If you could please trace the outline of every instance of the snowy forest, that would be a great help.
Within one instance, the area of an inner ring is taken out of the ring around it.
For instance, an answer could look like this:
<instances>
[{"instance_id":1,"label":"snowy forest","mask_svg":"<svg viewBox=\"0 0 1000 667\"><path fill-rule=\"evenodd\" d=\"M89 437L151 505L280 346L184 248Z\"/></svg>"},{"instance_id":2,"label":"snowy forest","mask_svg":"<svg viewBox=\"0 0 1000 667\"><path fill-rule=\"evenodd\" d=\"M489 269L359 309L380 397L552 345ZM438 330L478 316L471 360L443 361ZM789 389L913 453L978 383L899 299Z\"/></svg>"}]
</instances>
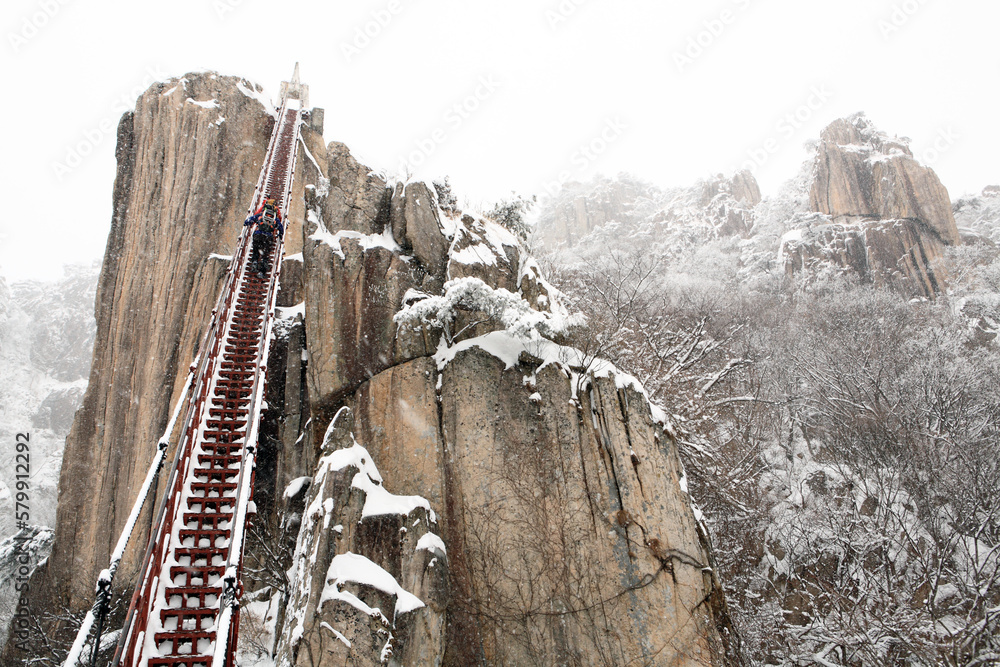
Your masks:
<instances>
[{"instance_id":1,"label":"snowy forest","mask_svg":"<svg viewBox=\"0 0 1000 667\"><path fill-rule=\"evenodd\" d=\"M953 211L963 243L949 247L933 268L948 286L928 296L909 280L878 281L821 254L802 271L790 271L786 247L804 235L819 237L832 219L809 209L809 190L819 162L811 158L777 195L755 202L734 196L739 179L709 178L689 188L662 189L625 175L572 185L537 211L531 242L550 278L586 320L574 336L574 344L633 373L670 415L692 494L707 526L746 664L801 665L993 665L1000 659L1000 353L996 340L1000 319L1000 191L954 200ZM582 209L600 224L569 239L559 230Z\"/></svg>"}]
</instances>

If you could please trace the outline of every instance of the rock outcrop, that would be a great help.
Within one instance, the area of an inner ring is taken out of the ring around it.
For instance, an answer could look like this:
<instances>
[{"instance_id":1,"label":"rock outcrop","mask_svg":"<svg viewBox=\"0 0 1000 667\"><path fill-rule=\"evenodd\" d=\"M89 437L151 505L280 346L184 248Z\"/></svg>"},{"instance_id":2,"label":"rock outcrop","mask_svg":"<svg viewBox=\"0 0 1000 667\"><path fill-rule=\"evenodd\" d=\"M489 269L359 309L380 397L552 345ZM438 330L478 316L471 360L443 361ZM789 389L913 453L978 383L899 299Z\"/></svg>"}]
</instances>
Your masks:
<instances>
[{"instance_id":1,"label":"rock outcrop","mask_svg":"<svg viewBox=\"0 0 1000 667\"><path fill-rule=\"evenodd\" d=\"M865 281L892 286L933 298L946 284L947 276L939 261L946 247L961 242L947 191L933 171L916 160L904 139L892 138L876 129L862 114L832 122L821 134L809 196L811 209L829 217L827 223L787 236L780 251L789 275L807 267L814 269L825 263L854 271Z\"/></svg>"},{"instance_id":2,"label":"rock outcrop","mask_svg":"<svg viewBox=\"0 0 1000 667\"><path fill-rule=\"evenodd\" d=\"M644 189L640 184L619 178L614 180L607 179L586 188L580 183L567 183L552 204L550 217L541 223L540 230L543 239L550 244L566 243L570 247L595 229L611 221L624 221L632 214L633 203L645 194Z\"/></svg>"},{"instance_id":3,"label":"rock outcrop","mask_svg":"<svg viewBox=\"0 0 1000 667\"><path fill-rule=\"evenodd\" d=\"M32 583L33 599L41 608L80 608L92 602L94 581L107 560L148 468L215 301L259 172L273 123L273 112L263 104L259 87L238 78L201 73L154 84L119 123L113 217L96 299L97 334L88 388L66 443L52 556ZM148 506L121 575L124 582L142 554L151 518ZM308 158L300 154L301 173L312 174ZM291 210L290 221L302 224Z\"/></svg>"},{"instance_id":4,"label":"rock outcrop","mask_svg":"<svg viewBox=\"0 0 1000 667\"><path fill-rule=\"evenodd\" d=\"M699 203L707 212L719 236L747 236L752 229L754 218L753 210L761 201L761 194L758 183L750 171L742 170L727 178L720 174L704 183Z\"/></svg>"},{"instance_id":5,"label":"rock outcrop","mask_svg":"<svg viewBox=\"0 0 1000 667\"><path fill-rule=\"evenodd\" d=\"M830 124L821 134L816 161L816 172L810 193L810 201L814 210L831 216L835 219L842 217L860 217L881 220L917 219L935 233L943 244L957 244L959 239L948 193L933 170L919 163L913 156L905 140L891 138L880 132L861 114L848 119L839 119Z\"/></svg>"},{"instance_id":6,"label":"rock outcrop","mask_svg":"<svg viewBox=\"0 0 1000 667\"><path fill-rule=\"evenodd\" d=\"M727 178L720 174L703 183L702 188L701 204L707 206L720 194L729 194L734 202L742 204L744 208L752 208L759 204L762 198L758 183L750 171L742 170Z\"/></svg>"},{"instance_id":7,"label":"rock outcrop","mask_svg":"<svg viewBox=\"0 0 1000 667\"><path fill-rule=\"evenodd\" d=\"M875 221L869 220L852 223L824 223L806 230L795 230L783 238L779 258L789 273L803 272L811 276L821 275L829 266L850 270L864 282L893 288L903 293L912 292L929 297L938 294L943 287L940 263L944 255L944 245L926 233L926 229L917 220L897 220Z\"/></svg>"},{"instance_id":8,"label":"rock outcrop","mask_svg":"<svg viewBox=\"0 0 1000 667\"><path fill-rule=\"evenodd\" d=\"M438 534L436 515L425 498L417 495L401 496L386 491L372 455L353 438L354 423L351 409L342 408L331 423L322 441L322 453L306 499L302 526L296 545L296 559L291 571L292 589L277 657L279 664L311 665L380 664L391 658L394 664L412 665L439 664L445 648L445 622L448 599L448 570L446 548Z\"/></svg>"},{"instance_id":9,"label":"rock outcrop","mask_svg":"<svg viewBox=\"0 0 1000 667\"><path fill-rule=\"evenodd\" d=\"M727 622L719 587L710 574L710 555L683 490L676 446L633 380L603 365L601 373L573 363L571 350L517 328L525 322L554 324L565 315L553 290L512 234L482 217L444 214L431 190L422 184L388 185L333 143L328 151L330 181L307 193L309 210L303 231L306 335L312 432L322 454L310 483L293 562L293 591L277 651L281 665L373 665L391 657L395 664L560 664L604 659L614 664L637 660L651 664L722 664L726 659ZM400 319L399 311L413 308L423 315ZM490 299L506 304L499 314Z\"/></svg>"},{"instance_id":10,"label":"rock outcrop","mask_svg":"<svg viewBox=\"0 0 1000 667\"><path fill-rule=\"evenodd\" d=\"M487 218L440 210L433 189L419 183L393 184L356 161L343 146L306 133L302 142L288 240L256 477L257 535L247 547L255 564L274 554L273 582L291 573L283 586L248 580L255 596L271 594L276 613L274 655L280 665L474 664L731 664L731 631L707 541L686 494L675 441L636 380L565 345L573 320L515 236ZM272 118L245 81L205 74L153 86L121 124L114 222L97 298L98 333L90 385L68 441L53 554L43 579L48 602L82 610L134 496L215 299L226 263L211 256L231 249L267 143Z\"/></svg>"},{"instance_id":11,"label":"rock outcrop","mask_svg":"<svg viewBox=\"0 0 1000 667\"><path fill-rule=\"evenodd\" d=\"M696 236L704 240L736 236L745 237L751 233L754 221L754 208L762 201L759 186L752 173L744 170L727 177L719 174L697 182L691 187L663 190L622 175L615 179L597 179L586 186L572 182L544 207L539 222L539 236L547 246L560 246L572 250L587 242L594 232L612 223L624 225L628 230L651 226L657 238Z\"/></svg>"}]
</instances>

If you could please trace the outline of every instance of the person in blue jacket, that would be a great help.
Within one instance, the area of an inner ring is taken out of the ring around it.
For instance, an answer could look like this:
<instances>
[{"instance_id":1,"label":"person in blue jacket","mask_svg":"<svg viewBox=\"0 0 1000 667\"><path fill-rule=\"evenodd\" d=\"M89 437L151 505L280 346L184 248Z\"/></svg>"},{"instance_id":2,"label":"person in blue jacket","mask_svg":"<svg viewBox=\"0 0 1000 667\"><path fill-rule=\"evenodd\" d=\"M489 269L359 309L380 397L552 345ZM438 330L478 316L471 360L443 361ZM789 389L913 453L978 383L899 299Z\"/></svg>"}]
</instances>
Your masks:
<instances>
[{"instance_id":1,"label":"person in blue jacket","mask_svg":"<svg viewBox=\"0 0 1000 667\"><path fill-rule=\"evenodd\" d=\"M267 198L253 215L249 216L244 222L244 226L254 226L250 264L251 269L263 277L265 273L265 262L269 256L273 247L275 239L282 236L284 230L280 211L273 198Z\"/></svg>"}]
</instances>

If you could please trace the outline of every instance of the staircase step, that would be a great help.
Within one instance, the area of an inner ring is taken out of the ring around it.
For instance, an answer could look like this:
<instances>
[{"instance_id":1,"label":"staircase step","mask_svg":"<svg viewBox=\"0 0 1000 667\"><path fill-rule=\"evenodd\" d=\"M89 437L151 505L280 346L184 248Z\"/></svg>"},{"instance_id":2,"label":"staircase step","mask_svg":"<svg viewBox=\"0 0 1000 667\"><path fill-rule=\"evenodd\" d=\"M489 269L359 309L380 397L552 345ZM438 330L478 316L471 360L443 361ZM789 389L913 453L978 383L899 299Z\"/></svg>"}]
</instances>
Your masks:
<instances>
[{"instance_id":1,"label":"staircase step","mask_svg":"<svg viewBox=\"0 0 1000 667\"><path fill-rule=\"evenodd\" d=\"M148 667L210 667L214 657L210 655L190 656L178 656L150 658L148 662Z\"/></svg>"},{"instance_id":2,"label":"staircase step","mask_svg":"<svg viewBox=\"0 0 1000 667\"><path fill-rule=\"evenodd\" d=\"M221 548L216 546L216 541L220 538L229 539L231 535L231 531L227 529L200 529L182 529L178 531L178 538L182 541L193 538L196 543L194 546L198 547L201 540L206 539L210 541L210 546L216 548Z\"/></svg>"},{"instance_id":3,"label":"staircase step","mask_svg":"<svg viewBox=\"0 0 1000 667\"><path fill-rule=\"evenodd\" d=\"M190 587L192 579L199 579L204 582L208 582L208 577L215 576L221 579L225 572L225 566L213 566L209 565L201 566L172 566L170 570L170 579L171 583L175 582L177 577L183 575L187 577L186 584Z\"/></svg>"},{"instance_id":4,"label":"staircase step","mask_svg":"<svg viewBox=\"0 0 1000 667\"><path fill-rule=\"evenodd\" d=\"M218 525L222 522L231 522L233 517L231 513L186 512L183 515L183 525L188 526L191 522L197 523L200 529L204 529L207 527L213 530L219 530Z\"/></svg>"}]
</instances>

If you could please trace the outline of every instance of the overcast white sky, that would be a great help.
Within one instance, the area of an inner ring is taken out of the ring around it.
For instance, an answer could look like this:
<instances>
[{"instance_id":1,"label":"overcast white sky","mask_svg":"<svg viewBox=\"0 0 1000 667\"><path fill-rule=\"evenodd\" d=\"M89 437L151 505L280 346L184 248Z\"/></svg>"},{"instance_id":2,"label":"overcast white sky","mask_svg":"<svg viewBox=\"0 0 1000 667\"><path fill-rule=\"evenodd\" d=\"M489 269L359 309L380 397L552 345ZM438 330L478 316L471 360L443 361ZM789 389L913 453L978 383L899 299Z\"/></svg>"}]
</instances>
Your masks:
<instances>
[{"instance_id":1,"label":"overcast white sky","mask_svg":"<svg viewBox=\"0 0 1000 667\"><path fill-rule=\"evenodd\" d=\"M766 195L795 173L805 154L802 145L831 120L863 109L883 130L912 138L914 152L935 168L953 197L1000 182L1000 133L997 128L1000 4L992 0L720 0L697 2L653 0L400 0L353 1L177 0L153 3L118 0L4 0L0 56L7 92L2 114L6 140L0 175L9 203L0 221L0 274L12 279L59 276L63 264L101 258L110 224L115 137L104 133L152 80L207 69L251 78L273 93L300 60L303 80L311 86L311 104L326 108L326 141L341 140L372 167L396 173L408 158L421 178L449 175L459 196L487 204L514 191L543 195L559 181L627 171L661 185L685 185L712 173L731 172L750 161ZM69 152L87 152L76 165Z\"/></svg>"}]
</instances>

